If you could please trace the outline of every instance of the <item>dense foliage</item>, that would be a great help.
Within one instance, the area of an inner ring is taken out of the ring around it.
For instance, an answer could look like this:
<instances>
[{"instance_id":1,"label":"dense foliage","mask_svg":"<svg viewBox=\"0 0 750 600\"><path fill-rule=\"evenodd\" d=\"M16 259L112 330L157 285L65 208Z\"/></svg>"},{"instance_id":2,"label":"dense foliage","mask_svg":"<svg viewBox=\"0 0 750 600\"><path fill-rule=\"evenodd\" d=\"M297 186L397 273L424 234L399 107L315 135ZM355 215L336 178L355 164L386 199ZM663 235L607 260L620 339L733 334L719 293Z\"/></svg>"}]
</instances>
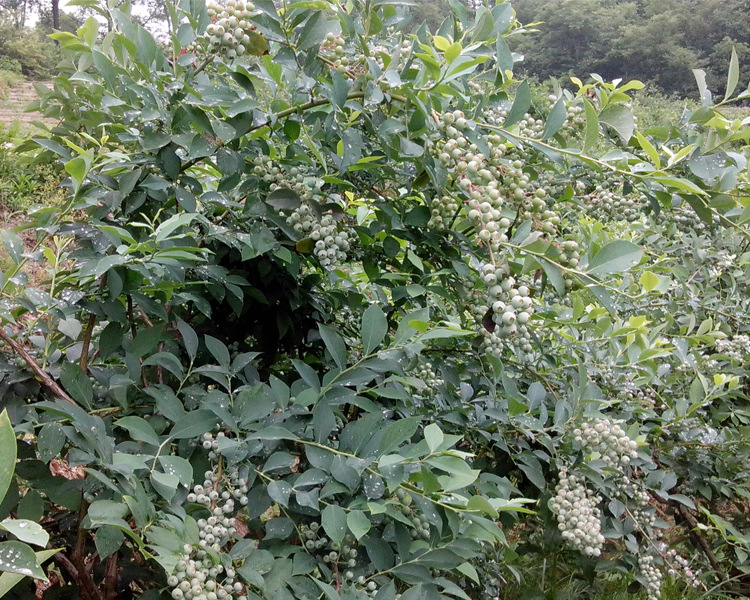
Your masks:
<instances>
[{"instance_id":1,"label":"dense foliage","mask_svg":"<svg viewBox=\"0 0 750 600\"><path fill-rule=\"evenodd\" d=\"M106 34L92 17L75 33L53 34L67 55L62 74L37 107L59 123L20 148L63 165L67 202L29 210L31 246L14 230L2 231L2 242L13 263L2 277L2 337L0 450L19 459L0 466L2 525L10 538L0 544L0 591L23 597L223 599L491 599L514 596L515 587L552 597L636 581L650 599L670 589L743 589L750 568L747 381L748 335L747 124L725 118L697 72L705 105L674 124L639 131L627 95L643 84L579 83L532 107L531 88L513 78L514 59L503 37L521 32L509 2L457 11L435 31L409 28L408 6L376 0L306 1L277 7L269 0L212 5L186 0L170 8L174 36L165 50L123 10L85 1L112 26ZM47 583L17 576L39 576L44 532L24 530L40 520L55 552ZM740 68L734 54L725 88L734 99Z\"/></svg>"}]
</instances>

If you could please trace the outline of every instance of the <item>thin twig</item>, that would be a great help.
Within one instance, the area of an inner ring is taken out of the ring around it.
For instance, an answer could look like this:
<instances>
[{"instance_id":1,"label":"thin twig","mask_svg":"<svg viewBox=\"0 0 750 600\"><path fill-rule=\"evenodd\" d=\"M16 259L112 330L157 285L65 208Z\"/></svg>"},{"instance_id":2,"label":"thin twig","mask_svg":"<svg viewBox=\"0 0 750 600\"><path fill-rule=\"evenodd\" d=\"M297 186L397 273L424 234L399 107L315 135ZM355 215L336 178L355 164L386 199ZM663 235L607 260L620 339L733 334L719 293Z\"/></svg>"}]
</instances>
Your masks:
<instances>
[{"instance_id":1,"label":"thin twig","mask_svg":"<svg viewBox=\"0 0 750 600\"><path fill-rule=\"evenodd\" d=\"M22 357L44 386L48 388L56 397L77 406L79 404L64 391L56 381L45 371L40 366L24 347L16 340L11 337L1 326L0 328L0 338L8 344L15 353Z\"/></svg>"}]
</instances>

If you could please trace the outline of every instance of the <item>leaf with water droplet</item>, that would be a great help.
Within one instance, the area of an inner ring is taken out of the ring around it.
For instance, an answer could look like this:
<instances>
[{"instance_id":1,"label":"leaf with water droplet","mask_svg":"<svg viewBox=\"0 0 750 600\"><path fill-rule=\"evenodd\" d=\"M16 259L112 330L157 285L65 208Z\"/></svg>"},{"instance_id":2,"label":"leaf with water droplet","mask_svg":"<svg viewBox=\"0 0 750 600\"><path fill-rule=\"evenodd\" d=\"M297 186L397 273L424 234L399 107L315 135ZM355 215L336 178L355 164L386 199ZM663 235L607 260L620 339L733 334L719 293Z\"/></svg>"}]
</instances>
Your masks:
<instances>
[{"instance_id":1,"label":"leaf with water droplet","mask_svg":"<svg viewBox=\"0 0 750 600\"><path fill-rule=\"evenodd\" d=\"M49 534L39 524L29 520L23 519L6 519L0 523L0 528L11 533L21 541L42 547L46 546L49 540Z\"/></svg>"},{"instance_id":2,"label":"leaf with water droplet","mask_svg":"<svg viewBox=\"0 0 750 600\"><path fill-rule=\"evenodd\" d=\"M24 543L15 541L0 542L0 571L15 573L40 579L47 580L34 552L31 547Z\"/></svg>"},{"instance_id":3,"label":"leaf with water droplet","mask_svg":"<svg viewBox=\"0 0 750 600\"><path fill-rule=\"evenodd\" d=\"M5 498L6 493L10 485L14 471L17 453L17 448L15 434L8 416L7 408L0 413L0 455L4 457L0 464L0 501Z\"/></svg>"},{"instance_id":4,"label":"leaf with water droplet","mask_svg":"<svg viewBox=\"0 0 750 600\"><path fill-rule=\"evenodd\" d=\"M10 572L5 572L0 574L0 597L2 597L6 594L18 583L23 580L23 575ZM34 553L39 564L43 563L62 549L51 549L49 550L44 550Z\"/></svg>"},{"instance_id":5,"label":"leaf with water droplet","mask_svg":"<svg viewBox=\"0 0 750 600\"><path fill-rule=\"evenodd\" d=\"M382 498L385 492L385 485L381 477L375 474L371 473L364 477L363 482L363 489L368 499L377 499Z\"/></svg>"}]
</instances>

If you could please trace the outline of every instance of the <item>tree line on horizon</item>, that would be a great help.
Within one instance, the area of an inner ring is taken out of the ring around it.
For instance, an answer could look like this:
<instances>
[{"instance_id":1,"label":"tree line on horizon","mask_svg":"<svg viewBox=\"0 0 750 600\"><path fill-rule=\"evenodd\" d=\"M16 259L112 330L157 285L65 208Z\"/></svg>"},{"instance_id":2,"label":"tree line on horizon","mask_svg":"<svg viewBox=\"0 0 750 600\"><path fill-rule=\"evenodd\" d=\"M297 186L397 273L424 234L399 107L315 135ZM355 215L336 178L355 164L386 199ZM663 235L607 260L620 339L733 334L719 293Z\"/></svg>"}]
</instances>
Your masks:
<instances>
[{"instance_id":1,"label":"tree line on horizon","mask_svg":"<svg viewBox=\"0 0 750 600\"><path fill-rule=\"evenodd\" d=\"M723 92L725 74L721 70L728 62L734 46L741 61L750 52L750 4L745 0L515 0L513 4L518 20L525 25L536 23L536 32L507 38L511 49L524 57L517 67L518 72L542 80L572 75L580 77L596 72L606 80L621 78L625 80L637 79L650 84L652 88L666 94L695 95L696 86L692 70L705 68L710 89ZM413 12L417 22L425 21L434 29L450 11L449 0L417 0ZM713 69L709 65L722 67Z\"/></svg>"}]
</instances>

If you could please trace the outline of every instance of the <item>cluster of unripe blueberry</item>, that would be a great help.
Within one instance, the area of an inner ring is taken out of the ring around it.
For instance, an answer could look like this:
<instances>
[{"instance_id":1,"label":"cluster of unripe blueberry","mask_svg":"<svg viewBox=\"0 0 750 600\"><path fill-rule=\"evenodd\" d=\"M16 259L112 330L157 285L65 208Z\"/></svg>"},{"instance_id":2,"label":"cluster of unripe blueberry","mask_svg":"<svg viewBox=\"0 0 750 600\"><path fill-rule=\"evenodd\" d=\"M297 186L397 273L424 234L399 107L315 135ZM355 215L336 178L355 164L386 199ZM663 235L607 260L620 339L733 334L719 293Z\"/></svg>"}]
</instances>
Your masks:
<instances>
[{"instance_id":1,"label":"cluster of unripe blueberry","mask_svg":"<svg viewBox=\"0 0 750 600\"><path fill-rule=\"evenodd\" d=\"M235 580L236 574L233 568L226 569L220 564L214 565L212 559L203 551L199 551L196 555L189 545L185 547L185 552L177 562L174 573L167 578L167 583L172 589L171 595L174 600L247 600L242 583ZM203 558L197 558L200 554Z\"/></svg>"},{"instance_id":2,"label":"cluster of unripe blueberry","mask_svg":"<svg viewBox=\"0 0 750 600\"><path fill-rule=\"evenodd\" d=\"M350 248L349 235L344 229L340 229L332 214L325 214L319 220L308 204L303 204L287 217L287 223L293 227L296 232L315 241L313 252L323 267L332 267L345 261Z\"/></svg>"},{"instance_id":3,"label":"cluster of unripe blueberry","mask_svg":"<svg viewBox=\"0 0 750 600\"><path fill-rule=\"evenodd\" d=\"M400 488L396 490L395 496L392 500L398 502L401 506L400 512L405 517L411 521L413 526L410 530L411 537L415 539L429 539L431 534L429 521L425 514L413 505L412 497L402 489Z\"/></svg>"},{"instance_id":4,"label":"cluster of unripe blueberry","mask_svg":"<svg viewBox=\"0 0 750 600\"><path fill-rule=\"evenodd\" d=\"M672 220L679 231L683 233L690 233L695 232L700 233L705 231L708 226L694 210L690 206L683 202L680 206L674 208L671 214ZM720 221L719 215L713 215L712 225L717 225Z\"/></svg>"},{"instance_id":5,"label":"cluster of unripe blueberry","mask_svg":"<svg viewBox=\"0 0 750 600\"><path fill-rule=\"evenodd\" d=\"M357 562L358 550L351 545L347 544L341 545L332 541L326 537L318 522L314 521L307 526L302 526L300 530L302 535L302 541L307 551L312 554L322 554L322 558L325 563L338 565L340 570L353 569L357 566ZM354 579L354 573L350 571L346 571L344 576L349 580Z\"/></svg>"},{"instance_id":6,"label":"cluster of unripe blueberry","mask_svg":"<svg viewBox=\"0 0 750 600\"><path fill-rule=\"evenodd\" d=\"M429 361L419 366L415 374L419 378L425 383L425 388L420 392L427 397L433 397L436 395L438 388L444 384L444 381L433 368L433 366Z\"/></svg>"},{"instance_id":7,"label":"cluster of unripe blueberry","mask_svg":"<svg viewBox=\"0 0 750 600\"><path fill-rule=\"evenodd\" d=\"M251 43L250 32L254 29L249 20L253 15L255 8L252 2L241 0L227 0L226 6L220 6L210 2L207 7L208 14L212 21L207 27L204 38L195 42L186 50L193 51L203 44L207 44L209 52L222 55L231 60L244 55L249 48Z\"/></svg>"},{"instance_id":8,"label":"cluster of unripe blueberry","mask_svg":"<svg viewBox=\"0 0 750 600\"><path fill-rule=\"evenodd\" d=\"M325 183L321 178L311 174L303 168L296 166L284 167L265 157L260 156L253 159L253 174L267 184L271 192L283 189L290 189L297 193L303 200L323 200L322 188Z\"/></svg>"},{"instance_id":9,"label":"cluster of unripe blueberry","mask_svg":"<svg viewBox=\"0 0 750 600\"><path fill-rule=\"evenodd\" d=\"M743 363L744 359L750 351L750 336L745 334L738 334L730 338L718 339L715 345L715 349L718 354L725 355L731 360L741 364Z\"/></svg>"},{"instance_id":10,"label":"cluster of unripe blueberry","mask_svg":"<svg viewBox=\"0 0 750 600\"><path fill-rule=\"evenodd\" d=\"M654 556L647 554L640 554L638 560L640 575L643 581L648 600L659 600L660 596L663 574L655 564Z\"/></svg>"},{"instance_id":11,"label":"cluster of unripe blueberry","mask_svg":"<svg viewBox=\"0 0 750 600\"><path fill-rule=\"evenodd\" d=\"M580 427L573 430L573 441L587 453L597 453L608 468L617 470L622 466L629 465L632 460L638 457L637 450L638 444L628 436L619 424L614 423L608 419L598 418L590 422L583 422Z\"/></svg>"},{"instance_id":12,"label":"cluster of unripe blueberry","mask_svg":"<svg viewBox=\"0 0 750 600\"><path fill-rule=\"evenodd\" d=\"M570 546L588 556L600 556L605 539L601 532L601 515L598 505L601 501L600 497L591 493L577 476L568 472L566 467L562 467L559 480L555 490L555 494L549 502L549 507L556 516L559 530L563 538Z\"/></svg>"},{"instance_id":13,"label":"cluster of unripe blueberry","mask_svg":"<svg viewBox=\"0 0 750 600\"><path fill-rule=\"evenodd\" d=\"M236 535L236 515L240 507L248 504L248 492L247 481L241 478L237 469L226 470L221 478L213 468L204 472L204 483L195 485L187 497L187 502L201 504L206 515L197 520L199 539L198 546L186 545L173 573L168 577L167 582L172 589L171 595L174 600L247 600L244 584L236 580L236 574L233 568L215 564L208 552L222 552ZM198 441L213 462L218 458L221 438L225 437L222 431L215 435L208 432Z\"/></svg>"},{"instance_id":14,"label":"cluster of unripe blueberry","mask_svg":"<svg viewBox=\"0 0 750 600\"><path fill-rule=\"evenodd\" d=\"M355 57L349 56L346 51L346 41L342 36L332 33L328 33L325 40L321 45L319 51L320 56L327 61L333 68L344 74L350 68L356 66L361 67L365 62L365 56L361 54Z\"/></svg>"},{"instance_id":15,"label":"cluster of unripe blueberry","mask_svg":"<svg viewBox=\"0 0 750 600\"><path fill-rule=\"evenodd\" d=\"M497 267L490 262L481 267L481 275L486 288L485 304L490 307L492 313L491 317L495 326L492 332L485 330L485 345L489 351L497 348L491 347L504 340L515 337L523 341L520 349L526 352L531 352L530 335L528 324L533 313L533 304L529 288L524 285L517 286L515 278L509 275L505 269Z\"/></svg>"},{"instance_id":16,"label":"cluster of unripe blueberry","mask_svg":"<svg viewBox=\"0 0 750 600\"><path fill-rule=\"evenodd\" d=\"M447 228L457 214L461 206L461 202L447 192L443 194L434 196L429 202L430 214L430 219L428 223L428 228L440 230Z\"/></svg>"},{"instance_id":17,"label":"cluster of unripe blueberry","mask_svg":"<svg viewBox=\"0 0 750 600\"><path fill-rule=\"evenodd\" d=\"M683 579L689 587L696 588L700 587L701 583L699 579L700 569L694 572L690 567L689 561L682 556L673 548L669 549L664 542L657 542L657 549L662 555L667 565L667 574L673 577Z\"/></svg>"},{"instance_id":18,"label":"cluster of unripe blueberry","mask_svg":"<svg viewBox=\"0 0 750 600\"><path fill-rule=\"evenodd\" d=\"M592 218L607 221L611 220L632 222L638 219L647 203L645 196L638 194L633 194L625 196L611 189L607 189L597 186L595 190L582 198L586 211Z\"/></svg>"}]
</instances>

